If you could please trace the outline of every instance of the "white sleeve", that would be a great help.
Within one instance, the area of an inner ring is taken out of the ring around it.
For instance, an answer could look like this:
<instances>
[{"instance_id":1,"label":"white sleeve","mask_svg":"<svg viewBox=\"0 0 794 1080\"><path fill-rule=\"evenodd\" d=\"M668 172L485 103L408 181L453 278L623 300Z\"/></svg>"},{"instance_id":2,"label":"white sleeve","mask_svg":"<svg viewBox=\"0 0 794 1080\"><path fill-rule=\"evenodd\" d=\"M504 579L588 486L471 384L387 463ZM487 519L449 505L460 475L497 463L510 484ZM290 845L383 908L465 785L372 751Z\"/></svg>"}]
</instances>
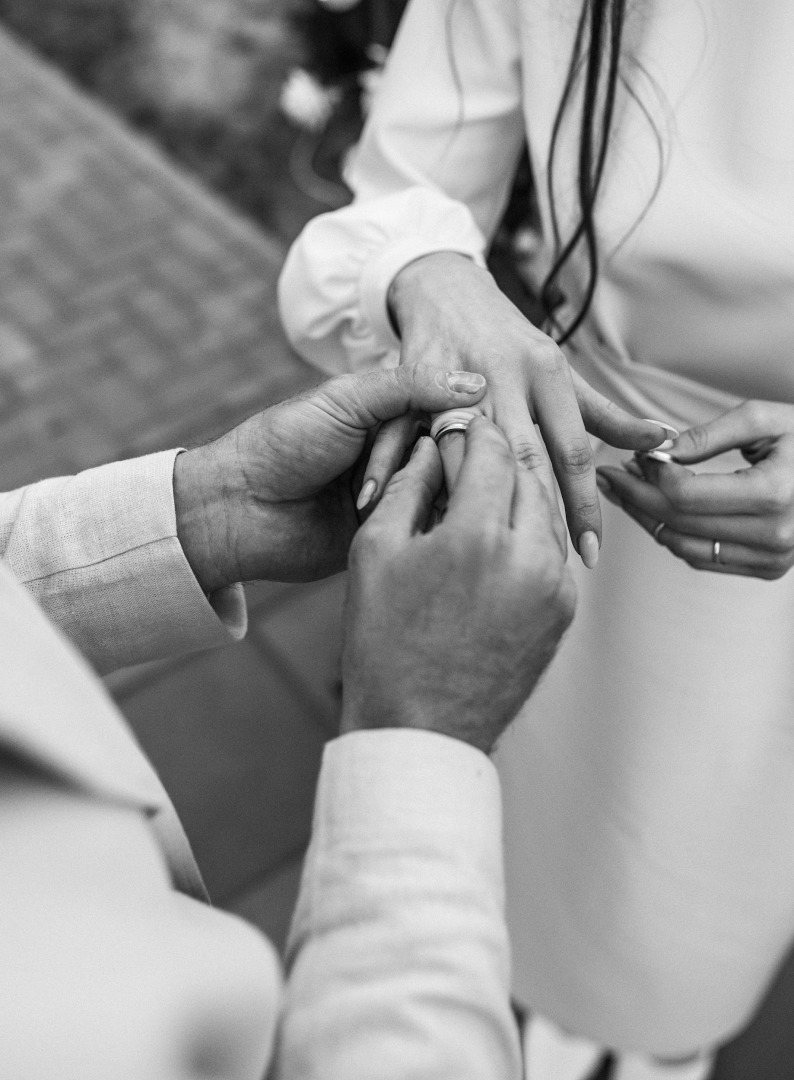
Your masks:
<instances>
[{"instance_id":1,"label":"white sleeve","mask_svg":"<svg viewBox=\"0 0 794 1080\"><path fill-rule=\"evenodd\" d=\"M484 754L456 740L424 731L380 730L347 734L326 747L315 811L313 833L288 948L289 979L275 1077L284 1080L458 1080L516 1080L521 1074L518 1030L509 1005L510 959L504 912L500 792L496 770Z\"/></svg>"},{"instance_id":2,"label":"white sleeve","mask_svg":"<svg viewBox=\"0 0 794 1080\"><path fill-rule=\"evenodd\" d=\"M290 342L307 359L329 373L398 362L400 344L389 322L385 295L397 271L420 256L442 250L458 251L482 263L486 246L501 216L524 138L517 3L513 0L412 0L402 22L368 122L345 175L356 196L353 205L311 220L291 249L278 285L281 316Z\"/></svg>"}]
</instances>

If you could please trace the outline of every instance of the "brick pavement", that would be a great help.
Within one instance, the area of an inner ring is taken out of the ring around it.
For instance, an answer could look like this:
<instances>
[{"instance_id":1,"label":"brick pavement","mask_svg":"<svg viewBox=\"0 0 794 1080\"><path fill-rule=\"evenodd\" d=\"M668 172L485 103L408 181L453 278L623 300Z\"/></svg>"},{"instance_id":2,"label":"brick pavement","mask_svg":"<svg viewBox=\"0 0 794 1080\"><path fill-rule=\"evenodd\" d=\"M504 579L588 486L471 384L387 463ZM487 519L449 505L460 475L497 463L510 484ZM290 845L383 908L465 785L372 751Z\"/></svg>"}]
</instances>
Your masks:
<instances>
[{"instance_id":1,"label":"brick pavement","mask_svg":"<svg viewBox=\"0 0 794 1080\"><path fill-rule=\"evenodd\" d=\"M289 350L280 331L275 304L275 284L283 248L166 162L165 158L26 50L0 33L0 416L0 481L4 489L45 477L203 438L318 378ZM251 635L241 647L118 673L108 683L171 789L214 895L282 938L297 880L322 745L334 727L338 705L339 615L344 584L339 579L315 586L250 585Z\"/></svg>"},{"instance_id":2,"label":"brick pavement","mask_svg":"<svg viewBox=\"0 0 794 1080\"><path fill-rule=\"evenodd\" d=\"M277 320L273 290L283 248L175 170L152 148L4 35L0 35L0 388L0 477L6 486L206 436L315 377L286 347Z\"/></svg>"}]
</instances>

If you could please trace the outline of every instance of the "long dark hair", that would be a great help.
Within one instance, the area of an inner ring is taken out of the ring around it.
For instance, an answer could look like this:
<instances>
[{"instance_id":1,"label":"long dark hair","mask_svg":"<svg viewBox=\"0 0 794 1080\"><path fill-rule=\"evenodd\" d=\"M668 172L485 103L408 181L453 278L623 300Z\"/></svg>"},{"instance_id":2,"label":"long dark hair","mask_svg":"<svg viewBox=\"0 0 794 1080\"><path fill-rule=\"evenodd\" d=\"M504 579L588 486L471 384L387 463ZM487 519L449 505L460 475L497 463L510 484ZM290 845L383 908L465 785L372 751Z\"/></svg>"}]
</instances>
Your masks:
<instances>
[{"instance_id":1,"label":"long dark hair","mask_svg":"<svg viewBox=\"0 0 794 1080\"><path fill-rule=\"evenodd\" d=\"M549 329L561 345L572 336L585 318L593 299L599 274L599 253L594 217L595 206L604 169L612 125L617 88L621 78L621 52L627 0L583 0L567 77L553 127L548 161L547 184L555 255L553 264L542 286L540 297ZM571 235L563 241L555 208L554 191L554 164L562 123L571 102L575 88L583 77L582 110L579 135L577 189L578 197L579 222ZM560 293L557 283L561 269L582 243L586 253L588 269L587 283L578 311L566 327L560 327L554 313L560 302Z\"/></svg>"}]
</instances>

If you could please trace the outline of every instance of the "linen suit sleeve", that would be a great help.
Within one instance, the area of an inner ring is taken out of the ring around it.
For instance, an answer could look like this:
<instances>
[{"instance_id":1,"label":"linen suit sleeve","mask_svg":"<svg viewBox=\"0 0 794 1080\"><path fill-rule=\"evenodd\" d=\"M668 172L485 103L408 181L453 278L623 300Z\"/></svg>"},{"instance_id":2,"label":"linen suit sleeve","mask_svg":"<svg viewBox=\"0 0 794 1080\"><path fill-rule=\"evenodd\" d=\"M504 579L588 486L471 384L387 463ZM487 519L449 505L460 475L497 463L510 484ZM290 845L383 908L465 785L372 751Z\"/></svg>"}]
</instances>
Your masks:
<instances>
[{"instance_id":1,"label":"linen suit sleeve","mask_svg":"<svg viewBox=\"0 0 794 1080\"><path fill-rule=\"evenodd\" d=\"M184 555L177 536L173 488L173 470L177 449L87 470L75 476L50 479L0 495L0 556L50 617L99 672L222 644L243 636L246 628L245 602L241 586L221 590L208 599L202 591Z\"/></svg>"},{"instance_id":2,"label":"linen suit sleeve","mask_svg":"<svg viewBox=\"0 0 794 1080\"><path fill-rule=\"evenodd\" d=\"M398 270L422 255L444 250L457 251L483 264L485 250L504 208L523 139L517 0L413 0L404 16L365 130L345 173L355 196L352 205L312 220L290 250L279 284L279 306L287 335L299 353L331 374L376 365L392 366L399 361L399 341L388 319L387 290Z\"/></svg>"},{"instance_id":3,"label":"linen suit sleeve","mask_svg":"<svg viewBox=\"0 0 794 1080\"><path fill-rule=\"evenodd\" d=\"M521 1074L518 1031L509 1006L509 948L504 915L500 791L495 769L485 755L460 742L432 732L385 730L350 733L327 745L316 802L313 832L287 952L288 984L274 1076L279 1080L516 1080Z\"/></svg>"},{"instance_id":4,"label":"linen suit sleeve","mask_svg":"<svg viewBox=\"0 0 794 1080\"><path fill-rule=\"evenodd\" d=\"M157 776L100 681L0 560L0 948L0 1076L5 1080L199 1080L211 1075L219 1080L261 1080L270 1051L280 995L281 974L272 948L255 929L176 890L188 886L193 895L201 895L200 880L186 841L174 831L175 813Z\"/></svg>"}]
</instances>

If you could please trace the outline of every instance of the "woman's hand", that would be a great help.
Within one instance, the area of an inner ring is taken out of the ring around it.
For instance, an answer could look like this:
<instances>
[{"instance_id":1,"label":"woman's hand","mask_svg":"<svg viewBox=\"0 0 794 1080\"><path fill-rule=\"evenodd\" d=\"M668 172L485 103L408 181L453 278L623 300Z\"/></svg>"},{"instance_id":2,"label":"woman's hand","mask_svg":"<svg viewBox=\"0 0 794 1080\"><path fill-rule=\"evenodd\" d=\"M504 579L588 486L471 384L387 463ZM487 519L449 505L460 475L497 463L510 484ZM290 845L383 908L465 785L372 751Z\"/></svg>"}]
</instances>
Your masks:
<instances>
[{"instance_id":1,"label":"woman's hand","mask_svg":"<svg viewBox=\"0 0 794 1080\"><path fill-rule=\"evenodd\" d=\"M564 500L570 535L586 566L596 565L601 535L601 519L593 458L587 431L617 447L649 450L668 437L662 426L632 417L593 390L571 370L557 344L527 321L499 289L490 274L462 255L444 252L423 257L405 267L395 278L389 292L390 307L402 339L402 365L428 364L444 370L463 369L480 373L488 379L488 393L479 406L504 432L518 461L535 471L554 494L549 460ZM392 424L384 426L375 442L364 479L362 505L380 496L416 434L409 417Z\"/></svg>"},{"instance_id":2,"label":"woman's hand","mask_svg":"<svg viewBox=\"0 0 794 1080\"><path fill-rule=\"evenodd\" d=\"M676 460L668 463L641 456L627 466L630 474L614 468L599 467L599 485L606 498L620 506L663 545L695 569L775 580L794 566L794 405L750 400L710 422L683 432L669 451ZM731 473L694 473L684 465L704 461L737 447L751 466Z\"/></svg>"}]
</instances>

